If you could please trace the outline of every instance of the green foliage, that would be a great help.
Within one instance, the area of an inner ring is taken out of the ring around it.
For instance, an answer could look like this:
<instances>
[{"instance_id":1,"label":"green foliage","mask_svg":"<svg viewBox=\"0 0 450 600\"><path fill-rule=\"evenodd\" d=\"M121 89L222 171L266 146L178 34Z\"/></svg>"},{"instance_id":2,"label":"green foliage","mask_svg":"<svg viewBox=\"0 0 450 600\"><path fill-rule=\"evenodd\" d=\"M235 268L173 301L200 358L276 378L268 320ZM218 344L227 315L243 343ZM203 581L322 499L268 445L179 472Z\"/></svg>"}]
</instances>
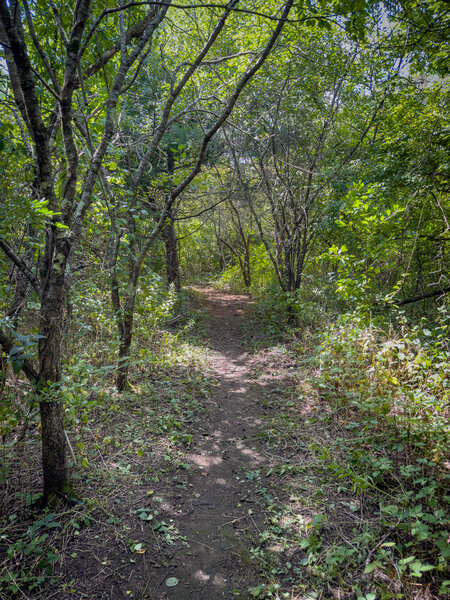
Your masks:
<instances>
[{"instance_id":1,"label":"green foliage","mask_svg":"<svg viewBox=\"0 0 450 600\"><path fill-rule=\"evenodd\" d=\"M0 574L0 590L15 595L24 589L31 591L41 586L49 580L53 584L55 580L51 578L54 566L60 557L46 542L49 537L48 530L62 527L59 522L54 521L55 513L47 513L43 518L32 523L26 532L14 543L10 544L7 535L0 536L2 540L8 544L7 557L18 565L18 569L13 571L4 566Z\"/></svg>"},{"instance_id":2,"label":"green foliage","mask_svg":"<svg viewBox=\"0 0 450 600\"><path fill-rule=\"evenodd\" d=\"M22 370L25 360L27 360L35 358L35 353L36 347L39 342L39 340L44 338L44 336L36 334L28 335L23 335L16 332L12 327L8 327L8 323L6 320L6 327L10 332L15 342L10 351L9 350L8 363L12 365L14 373L17 374Z\"/></svg>"},{"instance_id":3,"label":"green foliage","mask_svg":"<svg viewBox=\"0 0 450 600\"><path fill-rule=\"evenodd\" d=\"M251 284L248 288L245 284L240 266L237 260L234 260L233 264L228 266L220 276L217 282L218 285L237 292L246 292L257 298L264 296L265 292L273 286L275 276L273 267L263 244L259 243L250 245L250 262Z\"/></svg>"},{"instance_id":4,"label":"green foliage","mask_svg":"<svg viewBox=\"0 0 450 600\"><path fill-rule=\"evenodd\" d=\"M320 260L329 262L337 267L336 292L351 305L362 309L371 307L376 301L382 299L383 293L379 286L380 275L383 270L383 277L395 264L395 248L392 244L392 239L396 236L398 217L405 209L396 204L383 210L383 200L380 196L380 186L370 185L366 186L363 182L356 182L350 189L344 201L345 208L341 210L340 218L335 222L345 230L346 244L341 246L331 245L326 253L320 255ZM392 263L388 262L392 255Z\"/></svg>"},{"instance_id":5,"label":"green foliage","mask_svg":"<svg viewBox=\"0 0 450 600\"><path fill-rule=\"evenodd\" d=\"M212 225L209 221L204 222L197 218L193 218L188 221L181 221L177 223L177 230L180 241L180 267L184 280L188 282L194 282L210 276L219 270L220 262L220 257ZM200 188L197 192L201 193L204 189Z\"/></svg>"},{"instance_id":6,"label":"green foliage","mask_svg":"<svg viewBox=\"0 0 450 600\"><path fill-rule=\"evenodd\" d=\"M156 274L151 272L146 276L141 277L136 302L137 328L142 328L142 333L151 334L154 329L162 324L173 315L173 311L178 301L177 293L173 284L167 289L161 277Z\"/></svg>"},{"instance_id":7,"label":"green foliage","mask_svg":"<svg viewBox=\"0 0 450 600\"><path fill-rule=\"evenodd\" d=\"M266 581L248 590L257 597L280 598L301 594L309 598L326 597L331 588L333 596L344 593L363 599L412 597L420 590L428 590L436 596L448 594L448 529L450 522L448 459L448 378L450 371L448 315L443 308L435 323L411 324L400 313L395 328L384 320L370 321L365 314L344 315L310 339L311 348L303 341L285 345L283 353L290 365L294 355L300 363L294 387L283 397L280 390L266 402L275 412L261 436L277 456L269 468L263 466L247 473L247 478L257 482L259 500L266 516L265 524L254 537L251 556Z\"/></svg>"},{"instance_id":8,"label":"green foliage","mask_svg":"<svg viewBox=\"0 0 450 600\"><path fill-rule=\"evenodd\" d=\"M319 356L320 374L317 380L321 393L343 420L349 436L336 439L332 444L333 452L345 453L347 464L332 458L328 465L337 478L350 481L354 492L361 494L370 492L379 498L380 506L378 525L385 540L377 546L364 573L373 576L380 570L388 574L393 568L405 582L413 578L432 577L445 594L444 576L450 556L446 540L449 521L447 488L449 480L445 465L449 443L448 414L449 389L446 383L450 372L450 350L448 346L449 315L443 310L439 321L431 332L427 327L408 326L404 315L400 317L401 333L396 334L392 328L387 330L354 316L343 317L324 332Z\"/></svg>"},{"instance_id":9,"label":"green foliage","mask_svg":"<svg viewBox=\"0 0 450 600\"><path fill-rule=\"evenodd\" d=\"M410 441L419 447L438 464L444 459L447 442L446 409L450 394L446 383L450 366L450 350L448 346L449 316L443 307L439 320L431 332L427 327L408 326L406 318L400 314L401 331L397 335L391 327L388 334L373 322L368 323L361 317L344 316L324 332L320 357L324 383L332 385L340 383L343 367L347 373L346 390L342 398L350 405L380 415Z\"/></svg>"}]
</instances>

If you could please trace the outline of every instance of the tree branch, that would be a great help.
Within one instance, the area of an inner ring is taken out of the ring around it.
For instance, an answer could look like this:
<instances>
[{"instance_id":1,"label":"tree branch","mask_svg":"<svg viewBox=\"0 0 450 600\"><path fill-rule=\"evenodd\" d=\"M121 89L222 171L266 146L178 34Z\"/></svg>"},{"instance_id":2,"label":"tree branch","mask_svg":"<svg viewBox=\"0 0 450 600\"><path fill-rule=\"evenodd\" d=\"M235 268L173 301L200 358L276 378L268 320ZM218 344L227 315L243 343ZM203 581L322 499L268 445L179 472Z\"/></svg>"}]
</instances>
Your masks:
<instances>
[{"instance_id":1,"label":"tree branch","mask_svg":"<svg viewBox=\"0 0 450 600\"><path fill-rule=\"evenodd\" d=\"M0 247L7 256L17 267L20 271L28 280L36 293L40 298L41 294L41 288L40 284L38 280L21 256L16 253L9 245L5 240L0 238Z\"/></svg>"},{"instance_id":2,"label":"tree branch","mask_svg":"<svg viewBox=\"0 0 450 600\"><path fill-rule=\"evenodd\" d=\"M57 211L57 206L52 177L52 166L49 143L49 137L42 117L32 69L26 45L22 35L21 27L14 24L8 7L5 0L0 0L0 20L7 38L14 61L27 114L27 125L29 125L35 147L38 166L38 178L42 194L48 201L50 210Z\"/></svg>"},{"instance_id":3,"label":"tree branch","mask_svg":"<svg viewBox=\"0 0 450 600\"><path fill-rule=\"evenodd\" d=\"M139 57L147 44L150 44L154 33L165 17L167 11L167 7L162 7L152 18L130 55L126 58L125 62L121 64L117 73L106 104L106 114L104 130L102 139L93 156L90 168L85 180L85 184L82 191L81 198L76 209L73 220L71 236L76 240L81 232L84 216L93 200L93 190L106 153L110 142L114 133L114 128L117 103L127 74L130 68Z\"/></svg>"},{"instance_id":4,"label":"tree branch","mask_svg":"<svg viewBox=\"0 0 450 600\"><path fill-rule=\"evenodd\" d=\"M121 35L119 39L106 51L102 54L98 60L84 71L84 77L86 78L90 77L102 69L114 55L121 51L121 47L128 46L132 40L141 36L157 13L157 11L153 10L147 14L145 18L135 25L129 28L124 32L124 36ZM87 37L80 51L80 56L82 56L93 33L101 20L102 16L100 16L89 32ZM108 13L114 11L103 11L102 15ZM123 9L124 9L129 5L124 5ZM123 10L120 8L116 10Z\"/></svg>"},{"instance_id":5,"label":"tree branch","mask_svg":"<svg viewBox=\"0 0 450 600\"><path fill-rule=\"evenodd\" d=\"M192 170L180 184L174 189L172 194L174 198L181 194L196 176L200 172L207 148L211 140L231 114L242 91L248 82L262 66L267 58L280 34L289 13L292 7L294 0L287 0L281 17L267 44L254 65L245 72L239 81L234 92L228 102L215 124L205 133L196 164Z\"/></svg>"},{"instance_id":6,"label":"tree branch","mask_svg":"<svg viewBox=\"0 0 450 600\"><path fill-rule=\"evenodd\" d=\"M79 0L73 20L73 25L67 49L65 65L64 79L64 83L60 93L61 98L60 103L64 145L67 159L67 176L64 187L62 207L62 213L63 219L66 225L70 225L70 218L75 198L76 190L79 157L77 148L74 140L72 123L73 119L73 95L77 75L79 56L79 50L82 36L89 13L90 5L90 0Z\"/></svg>"},{"instance_id":7,"label":"tree branch","mask_svg":"<svg viewBox=\"0 0 450 600\"><path fill-rule=\"evenodd\" d=\"M232 9L240 0L232 0L228 4L224 13L217 23L213 31L194 61L190 66L175 88L171 89L169 97L164 107L161 119L151 143L140 163L134 176L132 182L132 187L135 194L142 178L163 136L167 129L171 110L177 98L194 73L200 65L224 27L227 19Z\"/></svg>"},{"instance_id":8,"label":"tree branch","mask_svg":"<svg viewBox=\"0 0 450 600\"><path fill-rule=\"evenodd\" d=\"M450 293L450 286L448 287L424 294L420 295L395 303L398 306L402 306L408 304L413 303L430 298Z\"/></svg>"},{"instance_id":9,"label":"tree branch","mask_svg":"<svg viewBox=\"0 0 450 600\"><path fill-rule=\"evenodd\" d=\"M35 32L33 22L28 3L28 0L23 0L27 22L30 34L36 49L41 59L52 82L54 87L57 94L59 94L60 88L56 75L52 67L49 62L47 57L43 49Z\"/></svg>"}]
</instances>

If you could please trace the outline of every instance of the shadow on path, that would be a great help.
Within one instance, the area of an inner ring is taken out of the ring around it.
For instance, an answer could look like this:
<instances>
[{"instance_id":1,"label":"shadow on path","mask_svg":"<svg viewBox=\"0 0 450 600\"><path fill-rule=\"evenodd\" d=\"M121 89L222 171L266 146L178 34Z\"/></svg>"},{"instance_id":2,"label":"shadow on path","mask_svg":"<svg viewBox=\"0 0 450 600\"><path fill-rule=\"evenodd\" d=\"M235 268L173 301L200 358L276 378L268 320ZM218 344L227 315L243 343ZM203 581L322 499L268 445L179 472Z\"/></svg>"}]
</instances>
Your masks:
<instances>
[{"instance_id":1,"label":"shadow on path","mask_svg":"<svg viewBox=\"0 0 450 600\"><path fill-rule=\"evenodd\" d=\"M191 597L200 600L212 600L216 598L235 598L234 589L245 589L258 583L249 568L250 560L245 537L252 532L257 532L258 516L252 514L254 484L244 475L252 470L270 462L258 446L258 433L263 430L265 421L259 404L271 383L269 378L256 375L257 358L248 355L242 348L240 327L252 303L247 297L203 288L201 293L210 315L210 345L213 350L211 364L217 381L211 402L205 413L201 431L196 434L192 450L185 457L191 465L189 487L190 497L185 498L181 513L176 524L181 533L186 537L190 547L182 549L176 555L176 564L169 574L179 580L178 586L168 588L162 583L150 597L157 599L167 598L173 600ZM278 386L281 381L275 377Z\"/></svg>"}]
</instances>

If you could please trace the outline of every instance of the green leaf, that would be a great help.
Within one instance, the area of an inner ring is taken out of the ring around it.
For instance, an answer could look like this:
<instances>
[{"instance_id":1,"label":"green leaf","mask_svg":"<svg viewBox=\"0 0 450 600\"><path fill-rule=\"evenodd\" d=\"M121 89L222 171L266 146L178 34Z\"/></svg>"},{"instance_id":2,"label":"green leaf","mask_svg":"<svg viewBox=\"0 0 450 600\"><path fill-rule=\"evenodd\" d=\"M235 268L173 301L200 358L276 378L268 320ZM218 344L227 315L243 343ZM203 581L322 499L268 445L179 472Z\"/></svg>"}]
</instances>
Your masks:
<instances>
[{"instance_id":1,"label":"green leaf","mask_svg":"<svg viewBox=\"0 0 450 600\"><path fill-rule=\"evenodd\" d=\"M137 552L142 549L143 544L141 543L135 543L137 544L133 544L130 549L131 549L132 552Z\"/></svg>"},{"instance_id":2,"label":"green leaf","mask_svg":"<svg viewBox=\"0 0 450 600\"><path fill-rule=\"evenodd\" d=\"M51 553L50 552L47 556L47 563L53 564L54 563L58 560L59 560L59 555Z\"/></svg>"},{"instance_id":3,"label":"green leaf","mask_svg":"<svg viewBox=\"0 0 450 600\"><path fill-rule=\"evenodd\" d=\"M398 514L399 510L398 506L394 505L388 505L384 507L383 506L382 511L392 515L395 516Z\"/></svg>"},{"instance_id":4,"label":"green leaf","mask_svg":"<svg viewBox=\"0 0 450 600\"><path fill-rule=\"evenodd\" d=\"M151 513L141 512L140 511L139 517L140 519L145 521L149 521L153 519L153 515Z\"/></svg>"},{"instance_id":5,"label":"green leaf","mask_svg":"<svg viewBox=\"0 0 450 600\"><path fill-rule=\"evenodd\" d=\"M179 582L179 580L175 577L171 577L167 579L166 579L165 583L167 587L172 587L176 586Z\"/></svg>"},{"instance_id":6,"label":"green leaf","mask_svg":"<svg viewBox=\"0 0 450 600\"><path fill-rule=\"evenodd\" d=\"M378 561L368 564L364 570L364 573L367 574L372 573L379 565Z\"/></svg>"},{"instance_id":7,"label":"green leaf","mask_svg":"<svg viewBox=\"0 0 450 600\"><path fill-rule=\"evenodd\" d=\"M17 374L19 374L22 368L24 363L24 359L20 359L18 360L14 360L12 364L14 373Z\"/></svg>"}]
</instances>

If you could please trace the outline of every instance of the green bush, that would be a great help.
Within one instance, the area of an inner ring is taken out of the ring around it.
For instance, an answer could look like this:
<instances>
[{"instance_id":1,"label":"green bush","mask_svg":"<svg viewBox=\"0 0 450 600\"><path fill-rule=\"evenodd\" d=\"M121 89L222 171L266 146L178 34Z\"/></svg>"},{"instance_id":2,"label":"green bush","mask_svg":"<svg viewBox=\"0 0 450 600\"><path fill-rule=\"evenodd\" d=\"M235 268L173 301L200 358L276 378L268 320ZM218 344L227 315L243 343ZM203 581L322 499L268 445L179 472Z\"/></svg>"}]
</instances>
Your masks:
<instances>
[{"instance_id":1,"label":"green bush","mask_svg":"<svg viewBox=\"0 0 450 600\"><path fill-rule=\"evenodd\" d=\"M445 577L450 553L447 541L449 521L448 467L449 430L448 426L450 358L448 339L450 320L447 312L442 309L439 321L432 327L409 325L403 314L399 314L396 329L382 318L376 322L360 315L344 315L322 333L317 362L319 369L316 381L323 399L329 402L348 434L338 438L332 443L328 466L337 478L350 480L355 494L370 491L372 500L377 499L379 510L376 525L383 543L379 544L365 570L365 574L375 578L380 570L386 574L395 573L407 586L419 578L430 582L444 594L448 592L449 581Z\"/></svg>"}]
</instances>

